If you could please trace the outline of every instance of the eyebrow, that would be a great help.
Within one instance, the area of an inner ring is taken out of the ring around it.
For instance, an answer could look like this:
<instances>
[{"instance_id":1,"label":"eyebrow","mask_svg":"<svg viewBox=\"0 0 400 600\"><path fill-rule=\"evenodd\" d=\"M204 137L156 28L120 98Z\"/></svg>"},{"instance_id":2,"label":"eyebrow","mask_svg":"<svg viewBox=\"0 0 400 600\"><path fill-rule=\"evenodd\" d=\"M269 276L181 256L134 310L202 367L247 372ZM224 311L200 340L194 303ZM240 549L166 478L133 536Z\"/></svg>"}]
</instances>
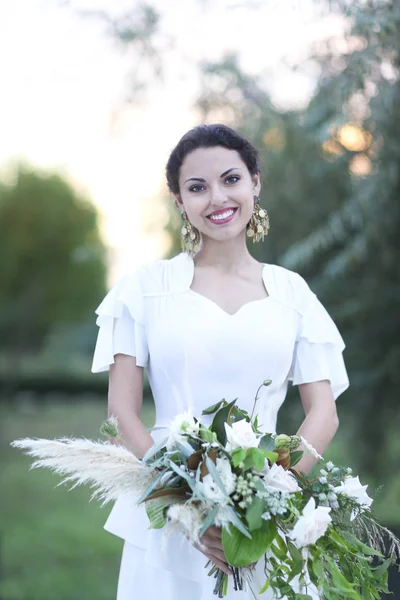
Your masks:
<instances>
[{"instance_id":1,"label":"eyebrow","mask_svg":"<svg viewBox=\"0 0 400 600\"><path fill-rule=\"evenodd\" d=\"M240 170L240 168L238 167L234 167L229 169L220 175L220 178L222 178L232 171L237 169ZM206 180L202 178L197 178L193 177L188 179L183 183L185 183L189 181L198 181L204 183L205 183Z\"/></svg>"}]
</instances>

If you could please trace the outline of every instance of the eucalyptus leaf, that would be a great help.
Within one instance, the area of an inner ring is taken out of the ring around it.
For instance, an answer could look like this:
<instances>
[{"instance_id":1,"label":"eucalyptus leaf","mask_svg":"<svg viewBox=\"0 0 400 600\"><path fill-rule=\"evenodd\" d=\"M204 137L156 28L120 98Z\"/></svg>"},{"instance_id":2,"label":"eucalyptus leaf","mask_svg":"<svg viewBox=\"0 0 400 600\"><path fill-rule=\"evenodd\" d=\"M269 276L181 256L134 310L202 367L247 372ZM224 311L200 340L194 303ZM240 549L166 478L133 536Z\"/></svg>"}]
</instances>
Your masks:
<instances>
[{"instance_id":1,"label":"eucalyptus leaf","mask_svg":"<svg viewBox=\"0 0 400 600\"><path fill-rule=\"evenodd\" d=\"M149 460L162 449L166 444L168 439L167 437L165 438L160 440L154 443L150 449L146 452L142 459L142 462L145 463Z\"/></svg>"},{"instance_id":2,"label":"eucalyptus leaf","mask_svg":"<svg viewBox=\"0 0 400 600\"><path fill-rule=\"evenodd\" d=\"M160 472L153 480L139 499L138 498L137 504L139 504L146 500L146 499L157 486L160 482L162 477L164 476L165 472Z\"/></svg>"},{"instance_id":3,"label":"eucalyptus leaf","mask_svg":"<svg viewBox=\"0 0 400 600\"><path fill-rule=\"evenodd\" d=\"M273 451L275 447L275 444L273 436L271 433L267 433L260 438L259 448L266 450Z\"/></svg>"},{"instance_id":4,"label":"eucalyptus leaf","mask_svg":"<svg viewBox=\"0 0 400 600\"><path fill-rule=\"evenodd\" d=\"M206 464L211 475L213 479L220 489L225 496L228 497L228 495L217 470L214 463L210 458L208 455L206 458Z\"/></svg>"},{"instance_id":5,"label":"eucalyptus leaf","mask_svg":"<svg viewBox=\"0 0 400 600\"><path fill-rule=\"evenodd\" d=\"M184 471L177 466L174 462L170 460L169 462L171 469L175 471L178 475L186 481L191 489L193 489L194 485L193 479L188 475L186 471Z\"/></svg>"},{"instance_id":6,"label":"eucalyptus leaf","mask_svg":"<svg viewBox=\"0 0 400 600\"><path fill-rule=\"evenodd\" d=\"M201 537L207 530L210 526L212 526L217 515L219 508L217 504L210 512L207 516L203 523L199 533L199 537Z\"/></svg>"},{"instance_id":7,"label":"eucalyptus leaf","mask_svg":"<svg viewBox=\"0 0 400 600\"><path fill-rule=\"evenodd\" d=\"M251 539L252 537L250 533L236 513L234 509L230 506L226 506L225 508L224 506L224 511L229 519L230 522L246 537Z\"/></svg>"}]
</instances>

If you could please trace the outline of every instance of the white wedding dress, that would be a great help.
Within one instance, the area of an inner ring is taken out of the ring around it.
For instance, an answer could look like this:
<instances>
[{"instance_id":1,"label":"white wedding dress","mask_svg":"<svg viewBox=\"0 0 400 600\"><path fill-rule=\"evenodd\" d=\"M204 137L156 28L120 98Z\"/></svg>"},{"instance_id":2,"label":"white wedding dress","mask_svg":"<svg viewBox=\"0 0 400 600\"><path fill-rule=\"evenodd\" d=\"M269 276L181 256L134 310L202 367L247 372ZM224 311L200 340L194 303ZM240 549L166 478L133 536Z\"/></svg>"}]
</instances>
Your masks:
<instances>
[{"instance_id":1,"label":"white wedding dress","mask_svg":"<svg viewBox=\"0 0 400 600\"><path fill-rule=\"evenodd\" d=\"M269 297L245 304L233 315L227 313L211 300L191 290L194 273L194 260L183 252L172 259L155 261L128 275L110 291L97 309L99 330L92 368L93 372L106 371L114 361L114 355L120 353L135 356L138 366L146 367L156 407L156 426L166 426L176 414L189 409L199 418L204 408L224 398L229 401L238 398L239 406L251 412L256 391L265 379L272 379L270 387L262 387L256 409L263 431L275 432L278 412L286 396L288 381L298 384L329 379L336 399L348 386L348 379L342 356L344 343L334 323L315 295L299 275L281 267L265 264L262 276ZM116 502L105 526L107 530L125 540L116 600L212 600L215 579L207 577L206 558L181 536L173 533L164 539L162 530L150 530L144 508L136 506L133 499L128 494ZM226 600L253 599L251 592L235 592L231 586ZM254 590L264 582L263 561L259 561ZM269 591L259 598L274 598ZM156 431L153 436L164 435L164 431Z\"/></svg>"}]
</instances>

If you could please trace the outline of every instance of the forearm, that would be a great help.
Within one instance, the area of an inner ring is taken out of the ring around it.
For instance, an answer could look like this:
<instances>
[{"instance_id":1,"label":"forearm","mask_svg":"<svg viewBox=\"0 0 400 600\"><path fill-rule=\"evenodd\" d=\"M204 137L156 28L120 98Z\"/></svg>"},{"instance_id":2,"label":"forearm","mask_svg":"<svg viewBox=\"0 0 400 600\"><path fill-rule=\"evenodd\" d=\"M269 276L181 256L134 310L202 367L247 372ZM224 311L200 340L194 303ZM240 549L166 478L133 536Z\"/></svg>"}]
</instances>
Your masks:
<instances>
[{"instance_id":1,"label":"forearm","mask_svg":"<svg viewBox=\"0 0 400 600\"><path fill-rule=\"evenodd\" d=\"M142 458L149 448L153 445L154 441L150 434L141 420L133 411L124 410L120 408L119 410L109 411L118 419L118 426L121 438L121 442L139 458Z\"/></svg>"},{"instance_id":2,"label":"forearm","mask_svg":"<svg viewBox=\"0 0 400 600\"><path fill-rule=\"evenodd\" d=\"M336 411L331 408L326 408L322 407L316 407L310 410L298 431L297 435L302 436L308 443L312 445L319 454L323 455L333 438L338 428L338 420ZM309 453L305 453L303 457L295 467L299 472L308 473L317 462L317 459L313 458Z\"/></svg>"}]
</instances>

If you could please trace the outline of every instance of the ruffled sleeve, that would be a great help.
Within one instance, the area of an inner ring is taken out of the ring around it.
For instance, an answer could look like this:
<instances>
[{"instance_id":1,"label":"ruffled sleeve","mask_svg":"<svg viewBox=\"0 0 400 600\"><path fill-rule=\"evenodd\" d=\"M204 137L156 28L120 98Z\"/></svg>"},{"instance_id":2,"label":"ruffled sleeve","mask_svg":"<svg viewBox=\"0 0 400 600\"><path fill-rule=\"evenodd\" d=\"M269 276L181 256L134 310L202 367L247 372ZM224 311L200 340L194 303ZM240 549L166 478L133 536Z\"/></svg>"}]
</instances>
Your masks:
<instances>
[{"instance_id":1,"label":"ruffled sleeve","mask_svg":"<svg viewBox=\"0 0 400 600\"><path fill-rule=\"evenodd\" d=\"M344 342L334 322L324 307L303 279L299 276L301 292L299 328L294 350L292 365L289 377L295 385L323 380L330 380L333 393L335 399L349 387L348 377L342 354L345 347Z\"/></svg>"},{"instance_id":2,"label":"ruffled sleeve","mask_svg":"<svg viewBox=\"0 0 400 600\"><path fill-rule=\"evenodd\" d=\"M143 319L143 297L138 274L134 273L125 277L106 296L95 312L98 316L96 322L99 327L98 335L91 369L93 373L107 371L110 365L115 362L114 356L119 353L125 354L135 357L137 366L147 367L149 355Z\"/></svg>"}]
</instances>

